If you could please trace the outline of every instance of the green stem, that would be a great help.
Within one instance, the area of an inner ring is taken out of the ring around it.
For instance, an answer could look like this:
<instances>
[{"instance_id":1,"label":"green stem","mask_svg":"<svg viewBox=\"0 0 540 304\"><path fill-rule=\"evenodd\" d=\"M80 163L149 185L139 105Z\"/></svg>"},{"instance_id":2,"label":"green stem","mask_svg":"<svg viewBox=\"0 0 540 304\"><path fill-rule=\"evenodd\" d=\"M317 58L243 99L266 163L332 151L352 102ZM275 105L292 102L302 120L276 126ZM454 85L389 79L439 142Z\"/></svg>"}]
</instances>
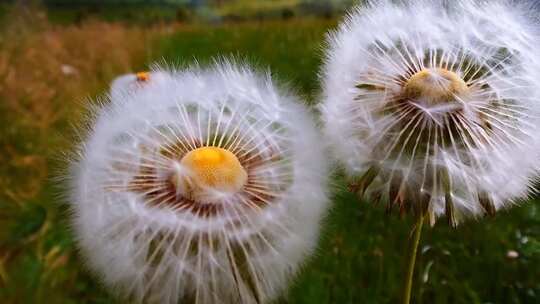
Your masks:
<instances>
[{"instance_id":1,"label":"green stem","mask_svg":"<svg viewBox=\"0 0 540 304\"><path fill-rule=\"evenodd\" d=\"M424 215L419 215L416 222L414 228L413 226L414 231L414 235L410 247L409 257L406 276L404 284L402 300L402 304L410 304L411 293L413 282L414 272L417 253L418 246L420 242L420 238L422 230L424 219Z\"/></svg>"}]
</instances>

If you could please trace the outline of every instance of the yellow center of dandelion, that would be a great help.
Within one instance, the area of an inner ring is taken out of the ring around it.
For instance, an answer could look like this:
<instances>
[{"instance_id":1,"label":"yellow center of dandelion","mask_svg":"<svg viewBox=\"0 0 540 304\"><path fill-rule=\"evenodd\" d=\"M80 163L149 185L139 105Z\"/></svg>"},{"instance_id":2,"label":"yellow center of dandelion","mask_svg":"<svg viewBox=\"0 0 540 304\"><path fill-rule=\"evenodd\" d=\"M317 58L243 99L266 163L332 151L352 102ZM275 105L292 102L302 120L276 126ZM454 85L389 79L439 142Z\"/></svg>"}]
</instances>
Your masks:
<instances>
[{"instance_id":1,"label":"yellow center of dandelion","mask_svg":"<svg viewBox=\"0 0 540 304\"><path fill-rule=\"evenodd\" d=\"M424 69L414 74L407 82L404 88L407 97L413 99L422 99L429 103L433 104L449 102L468 95L469 89L464 80L455 73L446 69L440 68L431 68L429 69Z\"/></svg>"},{"instance_id":2,"label":"yellow center of dandelion","mask_svg":"<svg viewBox=\"0 0 540 304\"><path fill-rule=\"evenodd\" d=\"M193 198L198 198L210 189L230 193L235 193L242 189L247 181L248 175L236 156L231 152L225 149L216 147L202 147L191 151L184 156L180 162L181 167L186 170L176 182L181 184L184 193ZM177 187L181 185L176 184Z\"/></svg>"},{"instance_id":3,"label":"yellow center of dandelion","mask_svg":"<svg viewBox=\"0 0 540 304\"><path fill-rule=\"evenodd\" d=\"M135 74L136 78L137 81L142 82L146 82L148 81L150 77L150 73L148 72L139 72Z\"/></svg>"}]
</instances>

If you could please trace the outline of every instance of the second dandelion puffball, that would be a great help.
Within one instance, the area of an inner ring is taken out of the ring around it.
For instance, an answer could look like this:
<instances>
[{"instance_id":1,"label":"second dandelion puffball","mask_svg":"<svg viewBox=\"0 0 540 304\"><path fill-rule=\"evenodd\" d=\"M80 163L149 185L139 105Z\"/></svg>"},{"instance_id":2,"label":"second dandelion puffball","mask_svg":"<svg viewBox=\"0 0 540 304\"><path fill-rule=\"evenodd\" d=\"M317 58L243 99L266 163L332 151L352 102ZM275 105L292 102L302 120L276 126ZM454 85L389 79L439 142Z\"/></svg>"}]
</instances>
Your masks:
<instances>
[{"instance_id":1,"label":"second dandelion puffball","mask_svg":"<svg viewBox=\"0 0 540 304\"><path fill-rule=\"evenodd\" d=\"M445 215L453 227L468 217L477 217L514 204L529 194L538 175L540 152L540 59L537 20L526 7L526 3L509 5L510 1L494 1L478 3L471 1L414 1L408 2L374 1L352 11L336 31L329 35L326 59L322 75L324 100L321 106L326 135L336 158L343 164L351 178L351 189L373 201L386 201L389 210L396 209L403 213L427 214L433 224L438 217Z\"/></svg>"}]
</instances>

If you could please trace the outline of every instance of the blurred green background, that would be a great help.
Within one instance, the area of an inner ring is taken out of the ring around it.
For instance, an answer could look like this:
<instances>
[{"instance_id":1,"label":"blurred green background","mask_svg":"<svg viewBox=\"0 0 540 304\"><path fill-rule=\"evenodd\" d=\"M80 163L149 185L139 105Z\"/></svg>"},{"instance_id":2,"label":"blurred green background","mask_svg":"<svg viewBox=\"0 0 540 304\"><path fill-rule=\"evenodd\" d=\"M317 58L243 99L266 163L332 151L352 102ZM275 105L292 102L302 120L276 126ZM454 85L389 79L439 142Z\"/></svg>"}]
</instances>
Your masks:
<instances>
[{"instance_id":1,"label":"blurred green background","mask_svg":"<svg viewBox=\"0 0 540 304\"><path fill-rule=\"evenodd\" d=\"M183 65L197 60L204 64L219 55L231 55L245 59L261 68L270 68L279 81L298 90L310 104L315 103L319 89L317 74L320 69L324 36L328 30L334 28L351 1L282 0L268 1L198 1L194 0L144 1L69 1L52 0L43 2L27 1L0 4L0 303L117 303L86 270L76 248L68 223L69 212L59 178L65 170L65 154L75 147L73 126L84 118L84 107L107 89L110 81L118 74L143 70L154 61ZM540 303L540 205L534 199L518 207L498 213L496 217L470 221L453 230L442 221L424 232L413 292L413 303ZM411 219L385 213L384 207L360 201L347 192L344 180L337 173L333 183L334 206L324 225L322 240L316 255L306 265L287 295L279 303L394 303L398 300Z\"/></svg>"}]
</instances>

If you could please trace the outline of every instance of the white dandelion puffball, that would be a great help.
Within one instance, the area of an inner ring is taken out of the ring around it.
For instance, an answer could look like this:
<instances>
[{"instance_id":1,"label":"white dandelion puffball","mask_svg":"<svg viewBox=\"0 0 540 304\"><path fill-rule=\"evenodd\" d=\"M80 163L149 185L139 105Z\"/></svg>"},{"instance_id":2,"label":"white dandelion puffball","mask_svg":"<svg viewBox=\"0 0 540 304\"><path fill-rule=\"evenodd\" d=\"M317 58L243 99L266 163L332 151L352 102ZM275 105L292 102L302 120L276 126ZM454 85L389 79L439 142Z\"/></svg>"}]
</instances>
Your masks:
<instances>
[{"instance_id":1,"label":"white dandelion puffball","mask_svg":"<svg viewBox=\"0 0 540 304\"><path fill-rule=\"evenodd\" d=\"M303 260L315 249L321 219L327 206L325 158L318 142L319 136L310 116L294 96L276 88L268 75L259 76L246 67L224 62L208 69L194 68L183 71L160 70L117 78L111 88L110 101L97 111L95 121L81 150L80 160L74 165L72 198L75 230L82 251L90 266L110 288L134 302L161 303L264 303L279 296Z\"/></svg>"},{"instance_id":2,"label":"white dandelion puffball","mask_svg":"<svg viewBox=\"0 0 540 304\"><path fill-rule=\"evenodd\" d=\"M540 63L538 26L525 7L500 1L478 4L468 1L414 1L408 4L376 1L363 8L356 8L328 39L328 48L323 74L323 103L321 107L327 137L337 157L345 166L349 174L358 178L352 188L373 200L383 199L403 212L428 213L432 224L438 216L445 214L453 226L466 217L490 214L527 196L538 172L540 156Z\"/></svg>"}]
</instances>

